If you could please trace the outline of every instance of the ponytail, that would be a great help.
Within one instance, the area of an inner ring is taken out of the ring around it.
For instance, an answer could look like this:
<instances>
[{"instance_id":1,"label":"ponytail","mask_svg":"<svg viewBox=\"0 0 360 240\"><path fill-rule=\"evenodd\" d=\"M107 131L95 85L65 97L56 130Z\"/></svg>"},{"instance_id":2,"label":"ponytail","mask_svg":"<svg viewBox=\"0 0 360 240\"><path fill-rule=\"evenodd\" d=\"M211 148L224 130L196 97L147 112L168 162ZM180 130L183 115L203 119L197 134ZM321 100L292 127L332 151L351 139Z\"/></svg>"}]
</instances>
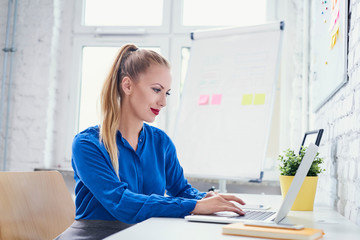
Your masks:
<instances>
[{"instance_id":1,"label":"ponytail","mask_svg":"<svg viewBox=\"0 0 360 240\"><path fill-rule=\"evenodd\" d=\"M145 72L151 65L155 64L167 66L169 69L170 66L167 60L154 51L142 49L140 51L134 44L127 44L121 48L117 56L103 85L100 97L101 101L101 115L100 138L109 154L114 170L120 180L119 173L119 153L116 141L116 136L120 123L120 113L122 89L121 88L121 81L125 76L129 76L132 80L136 80L139 74Z\"/></svg>"}]
</instances>

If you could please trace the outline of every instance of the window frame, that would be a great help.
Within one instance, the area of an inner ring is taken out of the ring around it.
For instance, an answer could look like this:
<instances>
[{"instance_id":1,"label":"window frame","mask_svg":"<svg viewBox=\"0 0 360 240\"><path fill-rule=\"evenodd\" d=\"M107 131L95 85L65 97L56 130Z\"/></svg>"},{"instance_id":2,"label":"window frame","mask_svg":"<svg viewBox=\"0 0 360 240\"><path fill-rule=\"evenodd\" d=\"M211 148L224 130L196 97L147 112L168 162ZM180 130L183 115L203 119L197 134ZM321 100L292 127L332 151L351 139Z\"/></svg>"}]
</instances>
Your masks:
<instances>
[{"instance_id":1,"label":"window frame","mask_svg":"<svg viewBox=\"0 0 360 240\"><path fill-rule=\"evenodd\" d=\"M66 139L65 144L70 147L73 139L73 137L79 132L79 117L80 111L81 91L82 69L82 51L84 47L120 47L125 44L131 42L140 46L159 46L161 53L165 58L169 59L169 42L167 37L161 36L154 37L149 35L147 38L136 36L127 36L123 37L115 36L102 38L100 37L95 38L88 36L81 35L74 37L73 50L73 63L71 71L73 74L72 78L74 83L69 90L69 98L70 106L68 110L69 115L68 132L65 137ZM164 128L166 125L168 115L166 112L167 108L165 108L163 114L158 117L157 122L157 127ZM65 148L66 161L72 161L67 157L71 155L71 148Z\"/></svg>"},{"instance_id":2,"label":"window frame","mask_svg":"<svg viewBox=\"0 0 360 240\"><path fill-rule=\"evenodd\" d=\"M73 93L70 95L77 96L75 105L76 107L75 111L76 117L76 127L78 130L79 120L79 113L81 94L82 65L82 51L84 47L119 47L119 50L122 45L130 42L135 44L138 46L157 46L161 49L161 53L165 58L169 59L169 44L166 37L148 37L150 38L138 37L137 38L128 36L126 37L114 37L100 38L82 37L78 37L74 39L74 48L76 53L74 57L75 61L76 68L76 72L75 81L77 78L78 83L76 88L73 88ZM164 117L159 116L159 125L165 125L166 119L163 119Z\"/></svg>"},{"instance_id":3,"label":"window frame","mask_svg":"<svg viewBox=\"0 0 360 240\"><path fill-rule=\"evenodd\" d=\"M72 77L74 85L72 85L69 91L69 100L71 104L71 109L69 109L69 115L68 132L65 144L70 147L74 136L78 131L80 109L82 66L82 48L88 46L113 46L119 46L130 42L140 46L146 45L159 46L163 56L170 61L172 68L172 86L171 95L168 99L167 106L157 120L157 127L164 129L172 138L175 131L177 114L180 102L181 58L181 51L183 47L191 47L190 33L198 29L205 29L214 28L214 26L182 26L183 1L175 0L164 0L163 13L163 25L154 27L148 26L109 27L87 26L82 25L82 19L84 8L85 0L77 0L74 14L74 32ZM277 0L267 0L267 19L275 19L277 14ZM66 156L71 156L71 148L67 148Z\"/></svg>"},{"instance_id":4,"label":"window frame","mask_svg":"<svg viewBox=\"0 0 360 240\"><path fill-rule=\"evenodd\" d=\"M93 34L94 36L111 35L143 35L157 33L168 33L170 29L170 20L169 22L171 11L171 6L172 0L163 0L163 9L162 26L115 26L85 26L83 23L84 8L86 0L79 0L76 1L74 21L74 34Z\"/></svg>"}]
</instances>

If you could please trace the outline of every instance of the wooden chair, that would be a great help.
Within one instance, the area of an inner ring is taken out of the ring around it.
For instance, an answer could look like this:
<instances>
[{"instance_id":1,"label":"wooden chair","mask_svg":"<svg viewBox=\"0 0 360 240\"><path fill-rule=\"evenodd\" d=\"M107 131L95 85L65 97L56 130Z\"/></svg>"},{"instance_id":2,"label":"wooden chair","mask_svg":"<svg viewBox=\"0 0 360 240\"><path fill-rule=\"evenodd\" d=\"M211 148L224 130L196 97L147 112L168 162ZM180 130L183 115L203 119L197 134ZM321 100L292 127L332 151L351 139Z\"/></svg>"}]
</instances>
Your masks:
<instances>
[{"instance_id":1,"label":"wooden chair","mask_svg":"<svg viewBox=\"0 0 360 240\"><path fill-rule=\"evenodd\" d=\"M37 172L0 172L0 240L21 240L25 239L32 240L53 239L71 225L74 220L75 212L75 208L73 200L66 186L61 173L54 171L39 171Z\"/></svg>"}]
</instances>

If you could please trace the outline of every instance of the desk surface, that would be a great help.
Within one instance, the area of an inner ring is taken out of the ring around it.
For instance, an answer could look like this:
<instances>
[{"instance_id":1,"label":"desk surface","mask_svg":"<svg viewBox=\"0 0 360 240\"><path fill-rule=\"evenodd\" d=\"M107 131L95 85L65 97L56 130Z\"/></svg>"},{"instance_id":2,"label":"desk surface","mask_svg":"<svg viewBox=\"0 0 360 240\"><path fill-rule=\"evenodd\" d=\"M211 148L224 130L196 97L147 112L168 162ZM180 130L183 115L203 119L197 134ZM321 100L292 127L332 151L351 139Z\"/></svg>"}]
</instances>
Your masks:
<instances>
[{"instance_id":1,"label":"desk surface","mask_svg":"<svg viewBox=\"0 0 360 240\"><path fill-rule=\"evenodd\" d=\"M206 223L188 222L181 218L152 218L126 229L111 236L105 239L107 240L130 239L135 240L139 239L176 240L186 240L195 239L199 240L203 239L210 240L214 239L218 240L235 239L255 239L253 238L240 237L236 236L222 235L222 227L225 224ZM314 211L290 211L287 218L291 222L305 225L307 227L323 229L325 233L324 239L330 239L337 240L341 239L352 240L360 240L360 227L350 221L331 208L326 206L319 205L315 205ZM281 202L281 196L275 195L253 195L243 194L239 196L249 203L261 203L270 204L274 210L278 209Z\"/></svg>"}]
</instances>

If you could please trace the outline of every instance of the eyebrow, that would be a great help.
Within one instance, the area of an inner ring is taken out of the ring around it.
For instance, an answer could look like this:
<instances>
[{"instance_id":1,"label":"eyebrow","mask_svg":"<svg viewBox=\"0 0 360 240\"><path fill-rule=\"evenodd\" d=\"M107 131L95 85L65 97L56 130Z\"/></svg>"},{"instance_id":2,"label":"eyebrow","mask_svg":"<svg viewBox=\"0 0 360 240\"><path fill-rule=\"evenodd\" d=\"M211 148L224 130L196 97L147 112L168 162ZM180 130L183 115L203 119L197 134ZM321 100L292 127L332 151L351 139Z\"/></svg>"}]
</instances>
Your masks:
<instances>
[{"instance_id":1,"label":"eyebrow","mask_svg":"<svg viewBox=\"0 0 360 240\"><path fill-rule=\"evenodd\" d=\"M158 85L163 89L165 88L159 83L155 83L151 85ZM169 88L169 90L170 90L170 89Z\"/></svg>"}]
</instances>

